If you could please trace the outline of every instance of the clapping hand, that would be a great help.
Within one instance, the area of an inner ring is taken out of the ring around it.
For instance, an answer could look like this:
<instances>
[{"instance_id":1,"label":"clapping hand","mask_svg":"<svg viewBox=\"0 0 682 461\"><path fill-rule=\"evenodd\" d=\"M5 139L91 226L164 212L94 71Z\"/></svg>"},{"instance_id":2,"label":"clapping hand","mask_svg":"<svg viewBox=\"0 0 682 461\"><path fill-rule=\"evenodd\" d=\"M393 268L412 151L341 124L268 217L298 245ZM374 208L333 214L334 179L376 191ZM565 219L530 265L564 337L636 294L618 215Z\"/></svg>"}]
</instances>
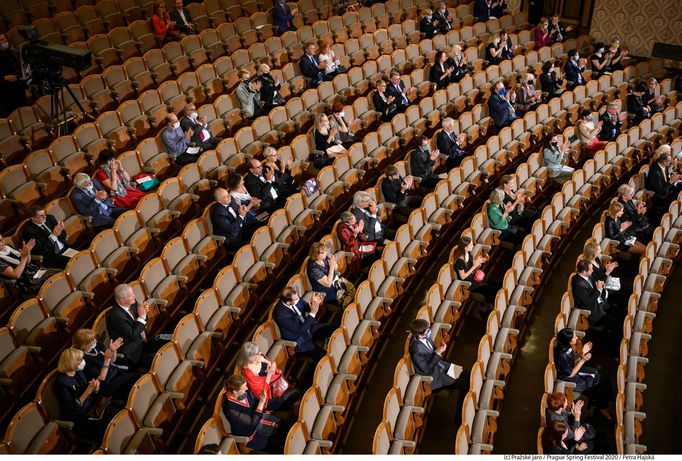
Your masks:
<instances>
[{"instance_id":1,"label":"clapping hand","mask_svg":"<svg viewBox=\"0 0 682 461\"><path fill-rule=\"evenodd\" d=\"M387 102L388 104L392 103L395 99L395 96L391 95L387 97Z\"/></svg>"},{"instance_id":2,"label":"clapping hand","mask_svg":"<svg viewBox=\"0 0 682 461\"><path fill-rule=\"evenodd\" d=\"M584 400L575 400L573 404L572 410L572 414L577 417L581 414L582 409L584 405Z\"/></svg>"},{"instance_id":3,"label":"clapping hand","mask_svg":"<svg viewBox=\"0 0 682 461\"><path fill-rule=\"evenodd\" d=\"M335 254L331 254L330 257L330 271L332 268L335 269L339 266L337 266L336 256Z\"/></svg>"},{"instance_id":4,"label":"clapping hand","mask_svg":"<svg viewBox=\"0 0 682 461\"><path fill-rule=\"evenodd\" d=\"M269 377L275 374L277 370L277 366L275 361L273 360L269 365L267 369L267 377Z\"/></svg>"},{"instance_id":5,"label":"clapping hand","mask_svg":"<svg viewBox=\"0 0 682 461\"><path fill-rule=\"evenodd\" d=\"M109 348L115 352L123 345L123 338L120 337L110 343Z\"/></svg>"},{"instance_id":6,"label":"clapping hand","mask_svg":"<svg viewBox=\"0 0 682 461\"><path fill-rule=\"evenodd\" d=\"M474 263L474 267L479 267L488 260L486 259L488 258L481 256L479 256L475 258Z\"/></svg>"},{"instance_id":7,"label":"clapping hand","mask_svg":"<svg viewBox=\"0 0 682 461\"><path fill-rule=\"evenodd\" d=\"M507 213L511 212L513 209L515 205L515 202L507 202L504 206Z\"/></svg>"},{"instance_id":8,"label":"clapping hand","mask_svg":"<svg viewBox=\"0 0 682 461\"><path fill-rule=\"evenodd\" d=\"M430 157L431 160L435 160L439 155L440 153L438 149L436 149L431 152Z\"/></svg>"},{"instance_id":9,"label":"clapping hand","mask_svg":"<svg viewBox=\"0 0 682 461\"><path fill-rule=\"evenodd\" d=\"M248 211L248 208L244 205L240 205L239 208L238 214L243 218L244 218Z\"/></svg>"},{"instance_id":10,"label":"clapping hand","mask_svg":"<svg viewBox=\"0 0 682 461\"><path fill-rule=\"evenodd\" d=\"M24 242L22 246L21 255L24 256L29 256L30 258L30 253L33 248L34 248L35 244L35 239L31 239L27 242Z\"/></svg>"},{"instance_id":11,"label":"clapping hand","mask_svg":"<svg viewBox=\"0 0 682 461\"><path fill-rule=\"evenodd\" d=\"M585 433L585 429L583 426L579 426L574 432L574 439L575 441L579 441Z\"/></svg>"},{"instance_id":12,"label":"clapping hand","mask_svg":"<svg viewBox=\"0 0 682 461\"><path fill-rule=\"evenodd\" d=\"M591 359L592 355L591 353L587 353L582 356L584 357L582 357L585 362L589 361Z\"/></svg>"},{"instance_id":13,"label":"clapping hand","mask_svg":"<svg viewBox=\"0 0 682 461\"><path fill-rule=\"evenodd\" d=\"M267 401L267 395L264 389L262 389L259 398L259 407L262 407Z\"/></svg>"},{"instance_id":14,"label":"clapping hand","mask_svg":"<svg viewBox=\"0 0 682 461\"><path fill-rule=\"evenodd\" d=\"M583 354L587 354L592 349L593 345L593 343L592 342L588 342L583 345L583 349L582 350Z\"/></svg>"},{"instance_id":15,"label":"clapping hand","mask_svg":"<svg viewBox=\"0 0 682 461\"><path fill-rule=\"evenodd\" d=\"M107 195L105 191L101 190L97 190L95 193L95 197L96 199L101 201L106 199L107 197Z\"/></svg>"},{"instance_id":16,"label":"clapping hand","mask_svg":"<svg viewBox=\"0 0 682 461\"><path fill-rule=\"evenodd\" d=\"M100 383L98 379L93 379L88 383L87 390L91 393L95 393L99 391L99 387Z\"/></svg>"},{"instance_id":17,"label":"clapping hand","mask_svg":"<svg viewBox=\"0 0 682 461\"><path fill-rule=\"evenodd\" d=\"M602 280L598 280L596 283L596 288L599 290L603 290L604 286L605 286L605 282Z\"/></svg>"},{"instance_id":18,"label":"clapping hand","mask_svg":"<svg viewBox=\"0 0 682 461\"><path fill-rule=\"evenodd\" d=\"M58 237L62 232L64 228L64 226L63 221L61 221L57 223L53 230L52 235L55 235L53 236Z\"/></svg>"},{"instance_id":19,"label":"clapping hand","mask_svg":"<svg viewBox=\"0 0 682 461\"><path fill-rule=\"evenodd\" d=\"M631 227L632 223L631 221L626 221L622 223L621 223L620 227L620 231L622 232L626 230L630 227Z\"/></svg>"}]
</instances>

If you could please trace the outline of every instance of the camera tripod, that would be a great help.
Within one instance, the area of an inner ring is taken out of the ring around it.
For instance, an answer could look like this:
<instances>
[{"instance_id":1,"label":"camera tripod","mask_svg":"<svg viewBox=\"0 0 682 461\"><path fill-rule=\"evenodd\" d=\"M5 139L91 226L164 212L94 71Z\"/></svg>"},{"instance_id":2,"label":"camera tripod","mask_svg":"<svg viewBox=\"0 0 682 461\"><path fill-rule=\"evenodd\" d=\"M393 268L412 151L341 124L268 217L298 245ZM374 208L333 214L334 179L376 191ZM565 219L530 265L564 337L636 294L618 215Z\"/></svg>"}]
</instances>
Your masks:
<instances>
[{"instance_id":1,"label":"camera tripod","mask_svg":"<svg viewBox=\"0 0 682 461\"><path fill-rule=\"evenodd\" d=\"M76 116L72 112L68 111L65 99L65 90L69 94L76 105L87 118L94 119L91 115L87 113L76 96L63 77L61 67L56 69L42 69L44 87L50 95L50 111L49 118L45 123L56 128L54 130L57 137L67 132L68 128L68 122L73 120Z\"/></svg>"}]
</instances>

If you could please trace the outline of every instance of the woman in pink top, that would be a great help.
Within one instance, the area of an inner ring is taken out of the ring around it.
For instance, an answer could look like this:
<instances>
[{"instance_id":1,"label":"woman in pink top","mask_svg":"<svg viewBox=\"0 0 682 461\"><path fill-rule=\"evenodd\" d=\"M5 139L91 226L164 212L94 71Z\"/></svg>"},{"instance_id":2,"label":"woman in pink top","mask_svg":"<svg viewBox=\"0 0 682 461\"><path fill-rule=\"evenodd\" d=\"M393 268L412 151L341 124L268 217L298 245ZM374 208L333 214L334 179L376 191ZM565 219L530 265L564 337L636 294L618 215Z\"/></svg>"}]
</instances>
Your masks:
<instances>
[{"instance_id":1,"label":"woman in pink top","mask_svg":"<svg viewBox=\"0 0 682 461\"><path fill-rule=\"evenodd\" d=\"M534 49L537 50L544 46L548 46L551 45L552 41L549 29L549 21L546 17L542 17L537 27L534 29L535 37Z\"/></svg>"}]
</instances>

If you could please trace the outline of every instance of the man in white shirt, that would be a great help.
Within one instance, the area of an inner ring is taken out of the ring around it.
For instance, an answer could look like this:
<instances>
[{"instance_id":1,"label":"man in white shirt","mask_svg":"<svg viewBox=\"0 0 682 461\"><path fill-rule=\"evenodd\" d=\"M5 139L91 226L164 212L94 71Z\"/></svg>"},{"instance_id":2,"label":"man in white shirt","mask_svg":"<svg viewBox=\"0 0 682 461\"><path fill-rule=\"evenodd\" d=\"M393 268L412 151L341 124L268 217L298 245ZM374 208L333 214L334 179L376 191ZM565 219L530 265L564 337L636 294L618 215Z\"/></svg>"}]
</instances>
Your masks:
<instances>
[{"instance_id":1,"label":"man in white shirt","mask_svg":"<svg viewBox=\"0 0 682 461\"><path fill-rule=\"evenodd\" d=\"M190 14L188 10L184 8L183 4L183 0L176 0L175 3L176 8L169 13L171 20L176 22L176 28L180 30L184 34L189 35L198 34L198 29Z\"/></svg>"},{"instance_id":2,"label":"man in white shirt","mask_svg":"<svg viewBox=\"0 0 682 461\"><path fill-rule=\"evenodd\" d=\"M363 221L363 232L361 237L363 241L382 243L388 240L393 240L395 236L395 232L391 229L386 227L381 221L381 213L376 202L369 193L363 191L359 191L354 194L353 201L353 205L351 211L358 222Z\"/></svg>"}]
</instances>

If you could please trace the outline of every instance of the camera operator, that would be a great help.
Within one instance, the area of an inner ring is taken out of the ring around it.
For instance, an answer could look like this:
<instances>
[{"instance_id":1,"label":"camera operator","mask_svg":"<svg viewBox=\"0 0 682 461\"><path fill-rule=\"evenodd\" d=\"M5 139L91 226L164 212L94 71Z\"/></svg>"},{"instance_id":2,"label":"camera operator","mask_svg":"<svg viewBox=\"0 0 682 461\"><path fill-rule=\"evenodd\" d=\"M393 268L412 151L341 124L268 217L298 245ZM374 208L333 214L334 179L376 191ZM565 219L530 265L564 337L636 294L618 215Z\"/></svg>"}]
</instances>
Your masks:
<instances>
[{"instance_id":1,"label":"camera operator","mask_svg":"<svg viewBox=\"0 0 682 461\"><path fill-rule=\"evenodd\" d=\"M2 94L2 98L0 98L0 116L5 117L16 108L23 106L27 104L25 86L22 76L20 63L10 45L9 41L4 33L0 33L0 94Z\"/></svg>"}]
</instances>

